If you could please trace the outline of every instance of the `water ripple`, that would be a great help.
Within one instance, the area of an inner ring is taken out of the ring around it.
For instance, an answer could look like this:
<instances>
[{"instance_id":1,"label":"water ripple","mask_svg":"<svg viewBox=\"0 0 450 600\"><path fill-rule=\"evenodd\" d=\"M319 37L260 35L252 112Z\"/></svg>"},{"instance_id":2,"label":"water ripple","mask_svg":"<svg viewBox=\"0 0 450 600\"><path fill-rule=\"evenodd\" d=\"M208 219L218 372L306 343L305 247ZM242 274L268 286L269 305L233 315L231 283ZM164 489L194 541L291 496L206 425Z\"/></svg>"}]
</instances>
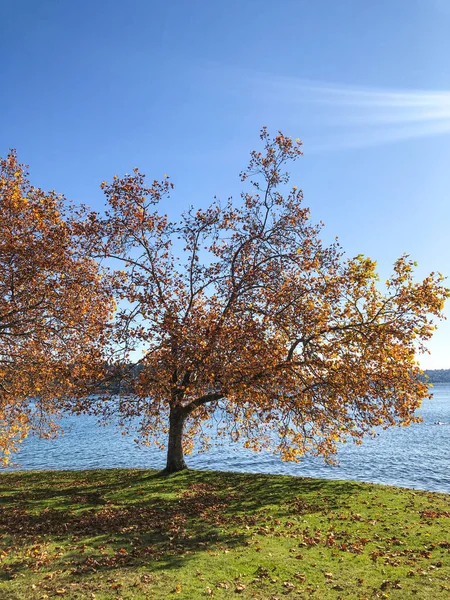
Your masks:
<instances>
[{"instance_id":1,"label":"water ripple","mask_svg":"<svg viewBox=\"0 0 450 600\"><path fill-rule=\"evenodd\" d=\"M257 454L231 443L219 446L204 454L195 454L186 459L192 468L261 473L286 474L297 476L367 481L435 491L450 492L450 385L435 385L433 400L425 402L420 412L425 422L405 428L398 428L382 431L376 438L366 440L362 447L351 444L341 445L338 456L340 464L334 467L324 464L322 460L311 457L306 458L300 463L283 463L278 457L266 452ZM136 446L131 438L119 435L113 428L99 428L94 418L83 416L69 418L64 423L69 426L64 436L52 441L30 438L24 442L22 451L15 460L23 470L64 469L69 470L103 468L163 468L165 461L164 453L155 448Z\"/></svg>"}]
</instances>

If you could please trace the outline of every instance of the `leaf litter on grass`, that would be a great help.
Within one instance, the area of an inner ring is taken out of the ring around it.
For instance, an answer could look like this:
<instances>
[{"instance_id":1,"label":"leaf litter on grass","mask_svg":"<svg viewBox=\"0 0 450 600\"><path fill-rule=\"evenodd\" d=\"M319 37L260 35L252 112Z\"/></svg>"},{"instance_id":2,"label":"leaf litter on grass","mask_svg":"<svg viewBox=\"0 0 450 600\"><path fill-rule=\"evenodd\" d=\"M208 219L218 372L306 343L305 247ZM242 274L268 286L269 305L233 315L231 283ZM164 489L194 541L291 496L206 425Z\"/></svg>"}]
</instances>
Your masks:
<instances>
[{"instance_id":1,"label":"leaf litter on grass","mask_svg":"<svg viewBox=\"0 0 450 600\"><path fill-rule=\"evenodd\" d=\"M150 471L114 470L77 473L3 473L0 514L1 599L81 598L137 600L143 598L220 598L235 597L266 599L279 597L332 599L410 598L447 598L450 584L450 499L447 495L350 482L324 481L291 477L203 472L188 472L164 478Z\"/></svg>"}]
</instances>

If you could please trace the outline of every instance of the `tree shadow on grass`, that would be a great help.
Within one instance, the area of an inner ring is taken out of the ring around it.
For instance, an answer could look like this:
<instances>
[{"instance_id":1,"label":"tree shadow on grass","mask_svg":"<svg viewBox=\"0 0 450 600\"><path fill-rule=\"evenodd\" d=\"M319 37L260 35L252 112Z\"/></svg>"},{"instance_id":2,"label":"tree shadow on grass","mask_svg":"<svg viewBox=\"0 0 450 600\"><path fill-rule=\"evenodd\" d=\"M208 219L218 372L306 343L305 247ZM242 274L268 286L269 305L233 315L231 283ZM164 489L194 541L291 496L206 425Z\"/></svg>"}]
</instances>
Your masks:
<instances>
[{"instance_id":1,"label":"tree shadow on grass","mask_svg":"<svg viewBox=\"0 0 450 600\"><path fill-rule=\"evenodd\" d=\"M147 471L110 470L77 473L65 472L22 474L10 474L0 479L4 485L0 495L5 494L0 511L0 533L11 540L11 545L27 547L48 541L65 548L62 555L42 558L39 552L18 557L4 573L4 578L34 568L68 569L74 575L119 568L134 568L151 563L156 568L175 569L200 553L217 549L229 549L244 545L255 532L277 519L328 511L341 507L364 486L356 483L237 473L189 471L167 476Z\"/></svg>"},{"instance_id":2,"label":"tree shadow on grass","mask_svg":"<svg viewBox=\"0 0 450 600\"><path fill-rule=\"evenodd\" d=\"M137 485L143 473L148 475L149 471L117 469L107 469L103 470L81 471L39 471L13 472L3 473L0 478L0 505L8 505L14 502L19 505L34 507L38 509L40 504L44 503L44 509L50 502L62 509L64 505L73 506L74 502L73 498L79 496L88 498L94 505L101 503L103 495L123 490L127 487ZM151 472L151 477L155 474Z\"/></svg>"},{"instance_id":3,"label":"tree shadow on grass","mask_svg":"<svg viewBox=\"0 0 450 600\"><path fill-rule=\"evenodd\" d=\"M14 505L37 510L53 506L58 509L73 508L75 504L94 507L105 503L105 497L118 498L120 502L136 500L136 494L143 490L156 496L160 494L177 493L181 487L194 484L207 484L217 493L223 493L227 490L232 490L238 494L240 503L254 509L265 504L277 504L299 495L323 494L335 499L346 495L350 496L364 486L355 482L321 480L288 476L210 471L195 471L187 470L176 474L166 475L161 472L140 470L106 469L107 470L6 473L0 476L0 505ZM16 487L20 488L14 493Z\"/></svg>"}]
</instances>

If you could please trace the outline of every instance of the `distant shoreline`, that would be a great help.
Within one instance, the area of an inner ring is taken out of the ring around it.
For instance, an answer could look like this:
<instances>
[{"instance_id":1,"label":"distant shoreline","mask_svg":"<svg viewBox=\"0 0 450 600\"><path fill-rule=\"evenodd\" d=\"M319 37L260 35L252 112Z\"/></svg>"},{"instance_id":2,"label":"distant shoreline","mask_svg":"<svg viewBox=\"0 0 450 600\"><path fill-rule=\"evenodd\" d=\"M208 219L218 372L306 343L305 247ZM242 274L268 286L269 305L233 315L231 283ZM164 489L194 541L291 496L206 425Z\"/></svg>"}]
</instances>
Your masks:
<instances>
[{"instance_id":1,"label":"distant shoreline","mask_svg":"<svg viewBox=\"0 0 450 600\"><path fill-rule=\"evenodd\" d=\"M424 374L429 377L428 378L429 383L450 383L450 369L437 369L435 370L424 370Z\"/></svg>"}]
</instances>

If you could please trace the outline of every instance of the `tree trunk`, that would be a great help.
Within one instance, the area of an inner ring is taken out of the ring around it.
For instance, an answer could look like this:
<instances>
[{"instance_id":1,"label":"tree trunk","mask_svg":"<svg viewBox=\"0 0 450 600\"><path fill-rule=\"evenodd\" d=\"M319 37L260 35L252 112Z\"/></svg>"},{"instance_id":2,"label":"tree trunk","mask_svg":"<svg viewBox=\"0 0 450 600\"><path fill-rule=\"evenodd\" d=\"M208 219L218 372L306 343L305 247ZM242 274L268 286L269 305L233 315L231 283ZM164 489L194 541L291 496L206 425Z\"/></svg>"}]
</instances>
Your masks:
<instances>
[{"instance_id":1,"label":"tree trunk","mask_svg":"<svg viewBox=\"0 0 450 600\"><path fill-rule=\"evenodd\" d=\"M170 409L169 424L169 435L167 457L167 463L164 472L168 473L172 473L187 469L183 454L183 430L186 414L181 407L176 407Z\"/></svg>"}]
</instances>

